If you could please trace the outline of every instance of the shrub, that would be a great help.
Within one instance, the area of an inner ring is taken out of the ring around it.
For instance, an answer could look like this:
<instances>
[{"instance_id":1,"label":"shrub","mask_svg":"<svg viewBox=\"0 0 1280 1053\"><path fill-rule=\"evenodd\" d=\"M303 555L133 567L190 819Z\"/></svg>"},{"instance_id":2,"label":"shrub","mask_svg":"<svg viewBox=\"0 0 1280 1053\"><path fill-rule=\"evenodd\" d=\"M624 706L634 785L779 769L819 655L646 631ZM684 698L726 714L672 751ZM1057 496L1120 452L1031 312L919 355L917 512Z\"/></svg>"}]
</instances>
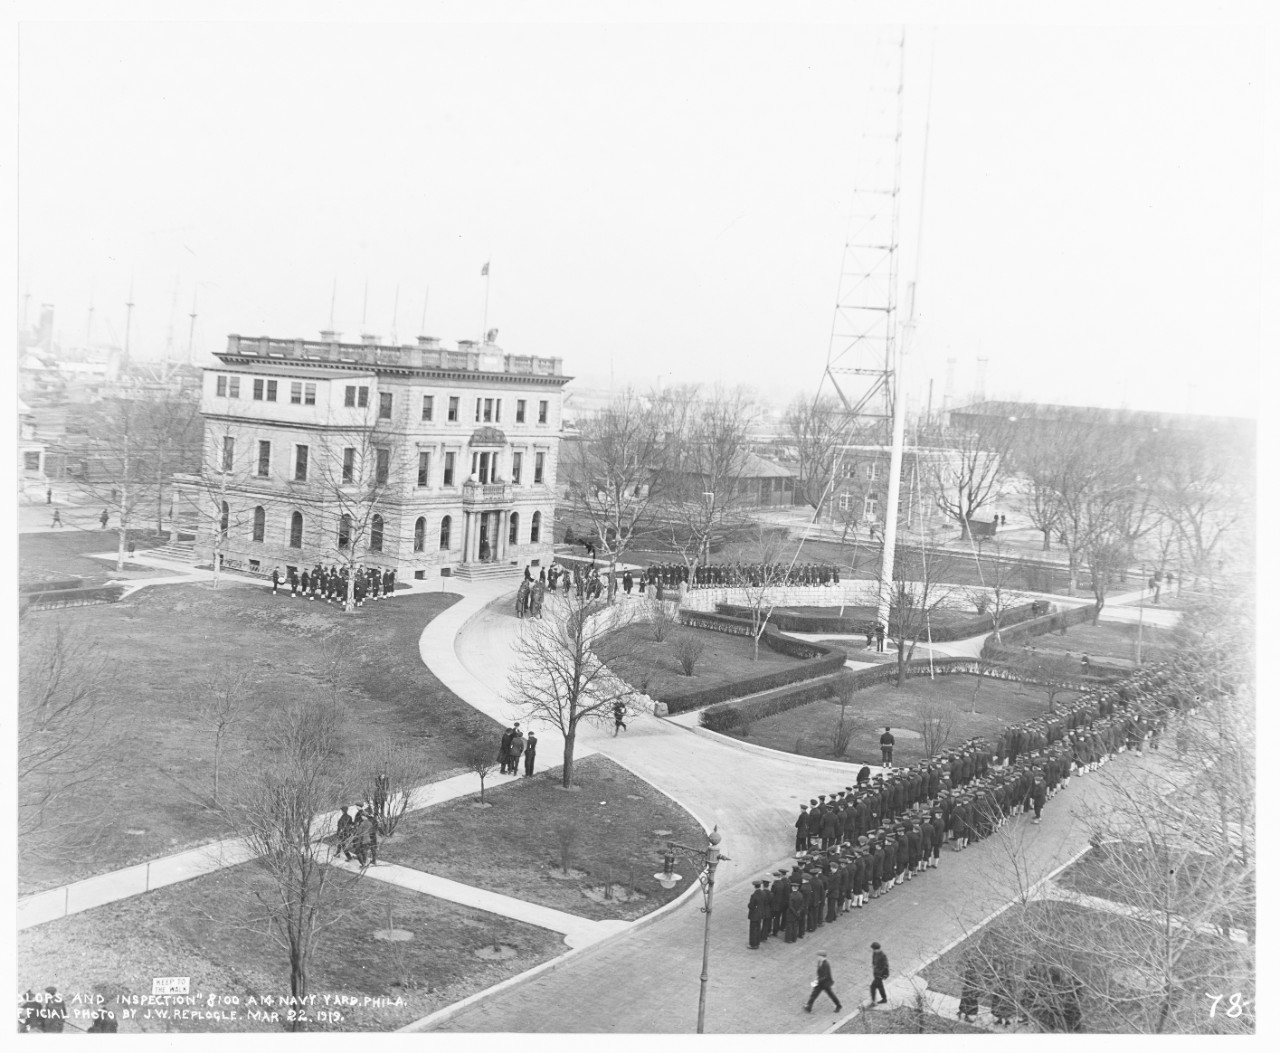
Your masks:
<instances>
[{"instance_id":1,"label":"shrub","mask_svg":"<svg viewBox=\"0 0 1280 1053\"><path fill-rule=\"evenodd\" d=\"M691 631L682 631L675 643L675 651L678 664L683 675L693 677L696 664L705 649L705 642Z\"/></svg>"},{"instance_id":2,"label":"shrub","mask_svg":"<svg viewBox=\"0 0 1280 1053\"><path fill-rule=\"evenodd\" d=\"M26 594L23 598L27 606L32 607L50 608L76 606L101 603L112 603L118 601L123 594L124 585L105 585L92 587L48 590Z\"/></svg>"},{"instance_id":3,"label":"shrub","mask_svg":"<svg viewBox=\"0 0 1280 1053\"><path fill-rule=\"evenodd\" d=\"M677 618L668 604L664 602L655 604L651 613L649 621L649 627L655 642L661 643L665 641L673 628L677 623Z\"/></svg>"}]
</instances>

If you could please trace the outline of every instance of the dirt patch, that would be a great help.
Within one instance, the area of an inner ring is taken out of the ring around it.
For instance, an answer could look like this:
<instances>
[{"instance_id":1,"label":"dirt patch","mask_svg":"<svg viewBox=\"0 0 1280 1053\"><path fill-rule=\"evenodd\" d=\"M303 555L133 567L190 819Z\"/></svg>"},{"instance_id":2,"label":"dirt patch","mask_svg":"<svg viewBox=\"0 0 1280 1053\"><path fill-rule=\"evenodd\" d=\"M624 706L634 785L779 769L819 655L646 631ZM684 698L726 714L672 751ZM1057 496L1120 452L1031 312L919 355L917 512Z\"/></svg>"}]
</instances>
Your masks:
<instances>
[{"instance_id":1,"label":"dirt patch","mask_svg":"<svg viewBox=\"0 0 1280 1053\"><path fill-rule=\"evenodd\" d=\"M605 904L612 902L629 903L646 900L647 896L638 890L634 891L622 885L612 884L609 888L611 893L607 896L603 887L582 890L582 895L594 903Z\"/></svg>"},{"instance_id":2,"label":"dirt patch","mask_svg":"<svg viewBox=\"0 0 1280 1053\"><path fill-rule=\"evenodd\" d=\"M552 867L548 872L548 876L557 881L571 881L576 882L581 880L587 876L587 872L572 867L567 870L563 870L558 867Z\"/></svg>"},{"instance_id":3,"label":"dirt patch","mask_svg":"<svg viewBox=\"0 0 1280 1053\"><path fill-rule=\"evenodd\" d=\"M516 948L506 944L492 944L477 949L472 952L475 957L487 961L505 961L516 957L518 953Z\"/></svg>"},{"instance_id":4,"label":"dirt patch","mask_svg":"<svg viewBox=\"0 0 1280 1053\"><path fill-rule=\"evenodd\" d=\"M407 930L397 928L393 929L384 929L376 930L373 934L373 939L390 942L405 942L414 938L414 934Z\"/></svg>"}]
</instances>

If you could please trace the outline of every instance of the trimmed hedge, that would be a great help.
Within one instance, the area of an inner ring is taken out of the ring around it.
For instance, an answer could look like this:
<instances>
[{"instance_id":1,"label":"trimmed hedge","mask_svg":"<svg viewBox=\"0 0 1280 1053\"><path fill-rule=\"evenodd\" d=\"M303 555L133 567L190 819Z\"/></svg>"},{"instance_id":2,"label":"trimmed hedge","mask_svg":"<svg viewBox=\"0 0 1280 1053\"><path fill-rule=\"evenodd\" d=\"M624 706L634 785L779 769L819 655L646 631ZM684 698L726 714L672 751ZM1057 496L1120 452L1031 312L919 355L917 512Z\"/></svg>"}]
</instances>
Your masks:
<instances>
[{"instance_id":1,"label":"trimmed hedge","mask_svg":"<svg viewBox=\"0 0 1280 1053\"><path fill-rule=\"evenodd\" d=\"M769 615L769 624L784 632L823 633L837 635L865 634L869 630L874 631L875 623L862 617L857 618L812 614L776 607ZM975 614L968 619L952 625L932 628L931 639L936 643L966 639L992 630L993 620L988 614ZM1009 608L1001 613L1000 628L1031 619L1037 611L1037 603L1029 603ZM717 612L731 617L750 619L751 609L740 605L717 603Z\"/></svg>"},{"instance_id":2,"label":"trimmed hedge","mask_svg":"<svg viewBox=\"0 0 1280 1053\"><path fill-rule=\"evenodd\" d=\"M805 664L706 688L669 698L659 695L653 697L667 705L669 713L677 713L775 689L790 684L824 677L843 669L846 657L843 650L788 637L766 626L762 639L765 645L778 652L803 660ZM753 634L751 623L707 613L681 610L679 616L682 624L695 628L702 628L750 638Z\"/></svg>"},{"instance_id":3,"label":"trimmed hedge","mask_svg":"<svg viewBox=\"0 0 1280 1053\"><path fill-rule=\"evenodd\" d=\"M100 603L113 603L120 599L124 590L123 585L107 585L83 588L46 590L29 594L23 597L25 607L60 608Z\"/></svg>"},{"instance_id":4,"label":"trimmed hedge","mask_svg":"<svg viewBox=\"0 0 1280 1053\"><path fill-rule=\"evenodd\" d=\"M27 582L19 585L19 592L24 594L29 593L45 592L81 588L83 584L83 578L79 577L47 581Z\"/></svg>"},{"instance_id":5,"label":"trimmed hedge","mask_svg":"<svg viewBox=\"0 0 1280 1053\"><path fill-rule=\"evenodd\" d=\"M847 679L853 675L851 671L843 670L835 674L799 684L764 697L756 696L710 706L701 713L699 722L702 727L719 732L729 731L751 722L784 712L823 698L837 697L848 688Z\"/></svg>"},{"instance_id":6,"label":"trimmed hedge","mask_svg":"<svg viewBox=\"0 0 1280 1053\"><path fill-rule=\"evenodd\" d=\"M1095 608L1089 604L1081 607L1067 609L1019 623L1001 634L1001 640L998 644L992 636L984 642L981 654L984 659L994 659L1002 649L1034 636L1061 630L1072 625L1081 624L1092 620Z\"/></svg>"},{"instance_id":7,"label":"trimmed hedge","mask_svg":"<svg viewBox=\"0 0 1280 1053\"><path fill-rule=\"evenodd\" d=\"M834 695L850 692L897 680L897 662L854 671L844 669L838 677L826 678L822 683L806 684L796 690L768 698L744 698L709 707L701 714L700 725L710 730L722 732ZM946 658L933 660L932 670L935 675L961 674L978 675L1045 686L1057 686L1067 690L1086 691L1100 683L1096 678L1053 678L1032 673L1025 674L1014 668L976 658ZM906 664L907 678L930 674L929 659L915 659Z\"/></svg>"}]
</instances>

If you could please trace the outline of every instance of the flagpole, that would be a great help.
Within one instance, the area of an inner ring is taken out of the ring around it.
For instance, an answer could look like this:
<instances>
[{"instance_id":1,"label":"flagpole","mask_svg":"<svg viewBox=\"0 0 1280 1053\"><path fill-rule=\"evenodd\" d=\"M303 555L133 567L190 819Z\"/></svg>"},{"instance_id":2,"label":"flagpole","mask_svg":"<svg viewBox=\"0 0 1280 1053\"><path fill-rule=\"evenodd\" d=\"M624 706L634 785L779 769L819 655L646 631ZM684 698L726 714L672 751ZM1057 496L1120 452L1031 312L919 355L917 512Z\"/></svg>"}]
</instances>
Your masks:
<instances>
[{"instance_id":1,"label":"flagpole","mask_svg":"<svg viewBox=\"0 0 1280 1053\"><path fill-rule=\"evenodd\" d=\"M489 304L490 265L487 261L483 268L482 273L485 278L485 296L483 318L480 342L483 346L488 329L487 323Z\"/></svg>"}]
</instances>

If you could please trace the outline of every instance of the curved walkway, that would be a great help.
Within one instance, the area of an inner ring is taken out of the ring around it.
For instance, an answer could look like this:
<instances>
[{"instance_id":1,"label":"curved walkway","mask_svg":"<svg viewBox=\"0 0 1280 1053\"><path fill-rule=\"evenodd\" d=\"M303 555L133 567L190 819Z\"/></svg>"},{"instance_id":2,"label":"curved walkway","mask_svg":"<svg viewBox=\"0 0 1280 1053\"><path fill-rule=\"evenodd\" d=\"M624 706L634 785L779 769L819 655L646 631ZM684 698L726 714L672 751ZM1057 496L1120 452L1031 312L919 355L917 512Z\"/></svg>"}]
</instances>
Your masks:
<instances>
[{"instance_id":1,"label":"curved walkway","mask_svg":"<svg viewBox=\"0 0 1280 1053\"><path fill-rule=\"evenodd\" d=\"M1042 825L1014 824L1008 833L962 854L946 853L941 866L824 929L820 943L768 941L758 952L746 948L746 904L752 881L791 859L785 842L800 800L842 781L826 762L785 754L736 750L667 719L636 716L621 736L592 726L579 731L579 755L594 751L624 766L684 806L706 826L719 826L727 859L718 871L707 1031L749 1033L823 1032L831 1018L800 1012L800 1001L808 989L814 949L824 949L837 964L838 987L851 1006L858 1004L870 939L880 939L894 958L896 976L905 979L1016 896L1026 880L1048 874L1087 845L1087 832L1070 803L1096 797L1096 781L1073 779L1071 791L1047 810ZM444 1010L408 1028L487 1032L659 1033L691 1030L696 1014L704 919L696 898L663 917L564 960L559 967L469 1001L457 1011ZM435 619L441 639L424 642L424 660L458 695L504 723L520 712L503 697L521 625L504 602L502 587L489 597L478 591L452 607L453 625ZM1021 868L995 873L1014 849L1022 856ZM543 730L542 751L558 748L558 737ZM582 999L587 990L608 992L607 997ZM752 988L764 997L743 997Z\"/></svg>"}]
</instances>

